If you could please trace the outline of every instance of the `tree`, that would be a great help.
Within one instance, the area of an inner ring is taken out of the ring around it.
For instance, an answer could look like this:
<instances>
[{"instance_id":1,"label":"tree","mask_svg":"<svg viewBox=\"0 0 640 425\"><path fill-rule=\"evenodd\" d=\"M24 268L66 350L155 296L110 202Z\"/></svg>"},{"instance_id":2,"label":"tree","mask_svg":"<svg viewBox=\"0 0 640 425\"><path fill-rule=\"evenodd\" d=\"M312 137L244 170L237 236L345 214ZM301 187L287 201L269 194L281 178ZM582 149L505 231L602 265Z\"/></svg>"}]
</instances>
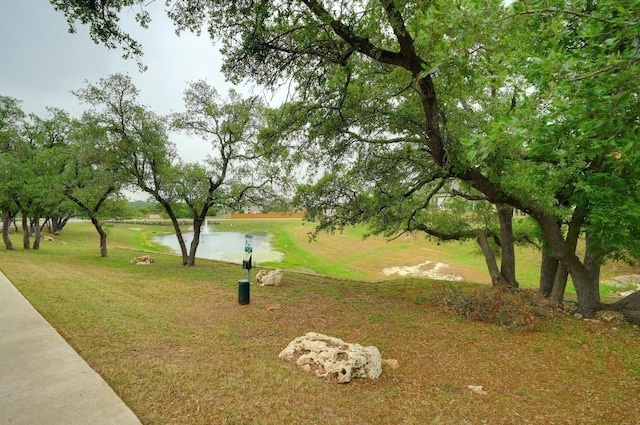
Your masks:
<instances>
[{"instance_id":1,"label":"tree","mask_svg":"<svg viewBox=\"0 0 640 425\"><path fill-rule=\"evenodd\" d=\"M76 125L62 177L63 192L67 198L73 202L84 215L88 216L99 235L100 252L102 257L108 257L107 244L108 235L101 221L101 210L109 199L115 198L125 184L121 169L118 163L119 159L108 146L109 141L105 132L96 123L95 118L90 114L86 113Z\"/></svg>"},{"instance_id":2,"label":"tree","mask_svg":"<svg viewBox=\"0 0 640 425\"><path fill-rule=\"evenodd\" d=\"M589 262L581 259L558 225L570 216L584 184L598 182L605 174L623 178L631 168L622 170L609 156L622 146L621 160L637 166L633 133L637 127L637 89L636 82L638 12L631 2L597 2L584 12L579 2L564 2L556 6L529 10L530 2L517 2L507 7L491 2L446 3L390 1L341 3L317 0L276 2L266 1L204 2L174 1L169 13L180 29L200 30L205 24L212 36L222 38L226 73L235 82L247 77L267 86L275 86L290 78L295 84L301 104L315 106L302 109L324 117L323 133L334 124L343 141L357 140L362 132L378 125L377 139L381 146L399 138L417 152L429 173L462 180L493 204L510 205L530 215L540 227L550 252L569 272L579 297L578 312L590 318L601 306L598 289ZM345 127L344 115L355 91L348 91L354 80L373 89L365 106L402 107L409 102L419 105L414 123L418 133L402 132L396 135L390 128L395 121L358 120ZM598 122L609 119L610 111L597 106L584 112L573 98L573 90L578 90L580 101L597 99L600 93L614 88L615 81L621 83L622 114L617 114L607 131L610 135L623 134L608 140L597 134ZM555 55L541 65L566 65L574 77L559 85L552 84L560 74L547 66L536 67L537 57L532 50L536 46L549 46ZM63 9L71 19L87 14L100 21L115 4L82 4L81 13L68 7ZM577 64L595 50L585 41L594 37L601 41L595 51L593 66L585 75ZM585 115L591 116L575 135L563 125L569 115L579 124ZM341 155L343 143L325 145L324 156ZM404 99L397 100L389 89L405 81ZM566 16L584 19L578 26L576 38ZM537 93L551 93L543 104L535 101ZM600 252L606 252L603 240L593 239ZM593 165L596 158L607 159L605 168ZM608 46L606 34L622 34ZM417 180L416 192L432 180ZM527 136L537 125L536 140L529 141ZM502 117L494 112L504 98ZM583 143L596 140L607 140L612 143ZM606 77L613 70L618 71L615 78ZM623 130L621 123L629 124L631 131ZM577 40L568 50L566 41ZM314 127L309 125L308 134L314 136ZM619 63L615 51L623 52ZM555 148L568 142L567 149ZM599 84L589 82L602 77ZM461 99L462 89L468 93Z\"/></svg>"},{"instance_id":3,"label":"tree","mask_svg":"<svg viewBox=\"0 0 640 425\"><path fill-rule=\"evenodd\" d=\"M108 199L105 204L101 211L101 217L105 219L112 220L123 220L127 219L134 218L136 214L135 210L124 196L121 195L115 198Z\"/></svg>"},{"instance_id":4,"label":"tree","mask_svg":"<svg viewBox=\"0 0 640 425\"><path fill-rule=\"evenodd\" d=\"M45 220L42 227L46 227L49 233L56 235L61 234L63 229L71 218L77 214L77 208L74 203L65 197L53 208L46 213Z\"/></svg>"},{"instance_id":5,"label":"tree","mask_svg":"<svg viewBox=\"0 0 640 425\"><path fill-rule=\"evenodd\" d=\"M263 124L262 115L263 106L257 97L243 98L235 91L230 91L227 101L222 101L216 90L203 81L199 81L190 84L184 95L186 112L173 115L173 127L197 136L210 143L214 154L209 156L204 166L197 164L183 164L180 168L180 177L176 186L177 195L188 206L193 218L194 236L192 240L186 264L190 266L194 265L196 252L200 239L201 228L210 209L214 207L232 209L246 198L260 196L267 192L277 173L277 169L265 161L265 153L257 143L258 133Z\"/></svg>"},{"instance_id":6,"label":"tree","mask_svg":"<svg viewBox=\"0 0 640 425\"><path fill-rule=\"evenodd\" d=\"M175 146L169 141L165 119L152 112L138 103L138 91L130 77L120 74L114 74L94 84L90 84L74 93L78 98L91 106L92 110L87 114L95 127L103 136L105 141L100 147L103 156L112 158L123 182L139 188L153 197L165 210L171 220L180 245L184 264L186 264L187 254L186 247L178 219L173 209L173 205L178 200L175 190L175 184L179 177L177 174Z\"/></svg>"},{"instance_id":7,"label":"tree","mask_svg":"<svg viewBox=\"0 0 640 425\"><path fill-rule=\"evenodd\" d=\"M183 266L194 266L202 226L210 209L214 207L231 207L242 199L266 185L270 176L265 177L274 167L259 163L262 155L255 145L255 139L260 123L260 105L256 98L243 99L233 91L228 102L221 102L216 91L203 82L193 83L185 93L186 112L172 116L172 128L190 132L212 144L213 153L203 164L182 164L177 158L173 144L169 140L166 120L138 104L138 92L129 77L116 73L76 92L79 98L93 106L92 115L97 126L103 130L110 143L104 148L118 159L118 167L125 174L128 183L136 186L153 197L165 210L173 224L181 251ZM181 203L187 206L193 219L194 237L188 249L176 215Z\"/></svg>"},{"instance_id":8,"label":"tree","mask_svg":"<svg viewBox=\"0 0 640 425\"><path fill-rule=\"evenodd\" d=\"M7 250L15 249L9 236L9 230L12 217L15 215L15 196L20 186L18 175L20 168L15 159L16 152L18 151L21 141L21 129L25 116L20 106L20 101L14 98L4 96L0 96L0 171L2 174L2 185L0 185L0 205L2 209L2 214L3 224L2 229L3 241Z\"/></svg>"},{"instance_id":9,"label":"tree","mask_svg":"<svg viewBox=\"0 0 640 425\"><path fill-rule=\"evenodd\" d=\"M58 109L49 108L49 115L44 118L31 114L29 122L25 123L23 149L23 158L22 165L25 171L26 179L16 203L21 207L23 219L23 230L26 249L29 242L29 236L34 235L33 249L39 249L41 234L40 219L58 208L66 200L59 179L67 159L69 139L72 120L66 112ZM28 217L30 224L25 223Z\"/></svg>"},{"instance_id":10,"label":"tree","mask_svg":"<svg viewBox=\"0 0 640 425\"><path fill-rule=\"evenodd\" d=\"M552 192L558 228L563 229L567 246L575 251L577 237L586 233L587 251L583 260L594 296L598 291L600 265L608 259L632 261L640 255L637 244L638 236L639 201L635 171L638 165L638 96L638 81L632 77L640 70L637 54L639 9L628 2L599 1L595 2L542 2L514 3L512 24L525 29L527 37L520 38L527 47L518 50L511 59L530 86L529 104L515 110L506 122L500 123L500 132L527 144L530 172L543 174L548 169L547 178L558 179ZM560 265L553 285L546 285L546 291L558 302L562 301L567 271ZM546 225L550 228L554 225L549 220ZM532 186L520 189L535 190ZM516 126L518 133L511 131Z\"/></svg>"},{"instance_id":11,"label":"tree","mask_svg":"<svg viewBox=\"0 0 640 425\"><path fill-rule=\"evenodd\" d=\"M389 164L395 171L383 169L373 180L371 171L361 171L363 163L359 163L345 174L328 174L312 185L300 185L296 200L305 210L308 219L318 223L314 232L342 230L346 226L365 223L368 227L370 234L380 234L394 239L405 233L420 232L441 242L475 240L484 256L493 286L517 288L518 284L515 274L514 243L528 240L524 234L514 235L512 221L514 211L503 206L498 210L481 196L471 194L450 180L441 179L413 194L402 171L410 168L396 163ZM501 258L499 266L496 258Z\"/></svg>"}]
</instances>

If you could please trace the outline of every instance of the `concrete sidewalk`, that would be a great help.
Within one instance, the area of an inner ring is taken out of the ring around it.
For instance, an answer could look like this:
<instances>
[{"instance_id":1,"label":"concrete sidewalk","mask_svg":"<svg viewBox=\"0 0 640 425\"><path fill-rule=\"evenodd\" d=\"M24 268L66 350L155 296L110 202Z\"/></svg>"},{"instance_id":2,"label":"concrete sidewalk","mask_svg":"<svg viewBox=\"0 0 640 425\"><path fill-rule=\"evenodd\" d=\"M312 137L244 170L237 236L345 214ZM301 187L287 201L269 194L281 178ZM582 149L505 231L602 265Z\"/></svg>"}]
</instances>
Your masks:
<instances>
[{"instance_id":1,"label":"concrete sidewalk","mask_svg":"<svg viewBox=\"0 0 640 425\"><path fill-rule=\"evenodd\" d=\"M0 271L0 425L32 424L63 425L83 424L100 425L140 425L140 421L107 384L67 343L30 304Z\"/></svg>"}]
</instances>

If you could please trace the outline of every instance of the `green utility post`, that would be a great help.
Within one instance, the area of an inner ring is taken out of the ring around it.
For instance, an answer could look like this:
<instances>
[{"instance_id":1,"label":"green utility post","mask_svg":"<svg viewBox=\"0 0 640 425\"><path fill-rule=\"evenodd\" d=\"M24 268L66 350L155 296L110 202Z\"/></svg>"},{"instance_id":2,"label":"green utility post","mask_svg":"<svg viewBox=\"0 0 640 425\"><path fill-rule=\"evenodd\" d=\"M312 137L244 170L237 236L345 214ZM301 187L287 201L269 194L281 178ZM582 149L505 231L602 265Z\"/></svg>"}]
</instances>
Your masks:
<instances>
[{"instance_id":1,"label":"green utility post","mask_svg":"<svg viewBox=\"0 0 640 425\"><path fill-rule=\"evenodd\" d=\"M242 263L242 267L247 270L247 279L243 279L238 281L238 301L240 305L245 305L250 304L250 283L252 263L252 242L253 236L250 234L245 234L245 252Z\"/></svg>"}]
</instances>

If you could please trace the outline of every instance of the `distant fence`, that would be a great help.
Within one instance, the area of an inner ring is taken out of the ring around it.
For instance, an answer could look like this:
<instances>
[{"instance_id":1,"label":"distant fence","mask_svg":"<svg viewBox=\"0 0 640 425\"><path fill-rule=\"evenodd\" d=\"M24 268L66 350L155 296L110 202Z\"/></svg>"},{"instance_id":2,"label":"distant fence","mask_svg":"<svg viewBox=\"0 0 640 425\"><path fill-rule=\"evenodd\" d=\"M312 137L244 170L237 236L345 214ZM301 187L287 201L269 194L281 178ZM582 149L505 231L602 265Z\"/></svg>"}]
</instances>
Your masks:
<instances>
[{"instance_id":1,"label":"distant fence","mask_svg":"<svg viewBox=\"0 0 640 425\"><path fill-rule=\"evenodd\" d=\"M290 218L303 218L305 213L259 213L255 214L235 213L229 214L229 218L234 219L267 219Z\"/></svg>"}]
</instances>

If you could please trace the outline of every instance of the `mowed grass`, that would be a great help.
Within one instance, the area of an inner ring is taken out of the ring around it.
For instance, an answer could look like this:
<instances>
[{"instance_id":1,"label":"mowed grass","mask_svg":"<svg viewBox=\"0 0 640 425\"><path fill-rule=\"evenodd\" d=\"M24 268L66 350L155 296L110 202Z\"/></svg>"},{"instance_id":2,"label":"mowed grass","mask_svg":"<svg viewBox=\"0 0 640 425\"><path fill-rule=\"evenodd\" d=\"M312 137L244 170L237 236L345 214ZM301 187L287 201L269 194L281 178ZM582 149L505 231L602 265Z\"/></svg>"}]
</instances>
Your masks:
<instances>
[{"instance_id":1,"label":"mowed grass","mask_svg":"<svg viewBox=\"0 0 640 425\"><path fill-rule=\"evenodd\" d=\"M286 271L282 287L251 287L251 305L237 305L237 280L246 276L239 266L200 260L194 268L183 268L178 257L154 253L155 264L138 267L127 262L143 252L145 235L160 228L136 230L126 225L110 227L108 258L99 258L97 235L88 223L70 223L56 242L44 242L40 251L0 251L0 269L67 340L99 372L145 424L604 424L631 424L640 422L640 353L637 349L639 330L622 322L585 321L566 316L542 324L536 332L506 331L498 326L460 321L425 302L441 283L417 279L399 279L375 283L325 278ZM364 345L377 345L384 358L398 359L399 369L386 369L378 380L356 380L346 386L318 379L277 358L278 353L294 338L312 330ZM483 385L487 396L471 392L466 385Z\"/></svg>"},{"instance_id":2,"label":"mowed grass","mask_svg":"<svg viewBox=\"0 0 640 425\"><path fill-rule=\"evenodd\" d=\"M275 248L286 253L282 262L262 263L263 266L313 272L319 274L369 281L377 281L401 278L399 274L384 275L383 270L387 268L416 266L427 261L446 264L441 273L460 276L469 282L491 284L485 261L475 241L456 242L440 242L426 237L421 233L408 234L392 240L378 236L363 238L367 230L362 226L351 228L335 234L318 234L315 240L310 240L310 234L314 228L314 224L297 219L276 220L246 219L242 220L211 220L215 231L234 231L270 235ZM527 288L537 288L539 284L541 251L531 246L516 246L517 277L521 286ZM620 263L608 263L602 269L602 280L624 274L640 273L640 268ZM602 294L608 294L612 288L601 284ZM574 292L570 279L567 292Z\"/></svg>"},{"instance_id":3,"label":"mowed grass","mask_svg":"<svg viewBox=\"0 0 640 425\"><path fill-rule=\"evenodd\" d=\"M484 260L474 241L442 243L427 239L421 234L404 235L396 239L392 240L377 236L365 238L366 228L357 227L333 234L320 234L312 241L309 235L313 230L313 224L299 220L256 220L222 220L215 222L214 229L220 231L239 231L272 235L273 246L287 254L281 263L265 263L264 266L285 268L347 278L376 281L402 277L398 274L385 276L383 269L392 267L416 266L427 261L449 264L442 273L460 275L468 281L490 283ZM519 249L520 271L525 284L535 284L539 275L539 256L534 249Z\"/></svg>"}]
</instances>

